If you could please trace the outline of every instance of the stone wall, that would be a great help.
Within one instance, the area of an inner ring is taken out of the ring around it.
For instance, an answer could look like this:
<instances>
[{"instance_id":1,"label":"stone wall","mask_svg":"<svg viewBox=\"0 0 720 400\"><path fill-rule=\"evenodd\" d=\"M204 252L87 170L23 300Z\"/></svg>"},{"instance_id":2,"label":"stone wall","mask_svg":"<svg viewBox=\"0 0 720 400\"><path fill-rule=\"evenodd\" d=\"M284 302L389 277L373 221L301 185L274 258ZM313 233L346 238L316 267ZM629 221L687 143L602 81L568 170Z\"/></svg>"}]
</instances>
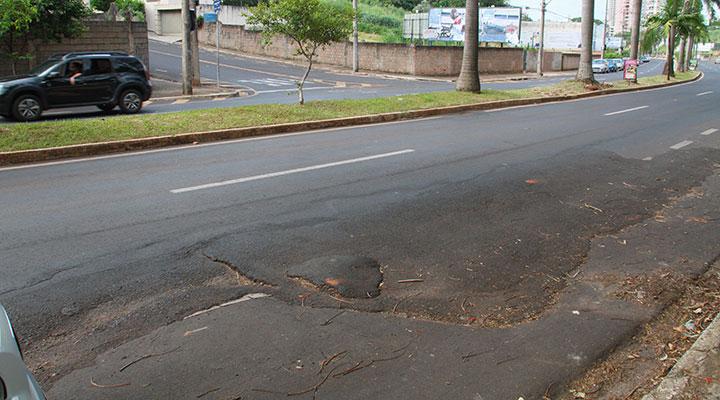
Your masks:
<instances>
[{"instance_id":1,"label":"stone wall","mask_svg":"<svg viewBox=\"0 0 720 400\"><path fill-rule=\"evenodd\" d=\"M401 44L361 43L359 52L361 69L370 71L425 76L457 76L460 71L463 49L455 46L418 46ZM295 46L290 39L282 36L275 37L270 45L263 46L261 32L246 30L242 27L223 25L221 29L220 48L261 56L299 61L305 60L296 54ZM535 70L537 53L518 48L488 48L482 47L479 54L480 72L486 74L522 73L526 65L531 72ZM352 66L352 42L333 43L319 52L316 62L349 68ZM545 71L576 70L580 55L549 51L545 53ZM213 47L216 41L215 24L208 24L200 33L200 42Z\"/></svg>"},{"instance_id":2,"label":"stone wall","mask_svg":"<svg viewBox=\"0 0 720 400\"><path fill-rule=\"evenodd\" d=\"M33 58L28 61L16 62L16 72L20 74L26 72L35 65L42 62L53 55L71 52L94 51L118 51L127 52L141 58L145 64L149 66L149 54L147 28L145 22L136 22L130 23L122 21L117 22L103 21L86 21L87 30L80 37L72 39L65 39L60 42L51 41L47 42L38 40L30 43L18 43L18 46L26 45L26 50ZM11 63L4 59L0 63L0 76L10 75L12 72ZM132 37L128 34L132 30Z\"/></svg>"}]
</instances>

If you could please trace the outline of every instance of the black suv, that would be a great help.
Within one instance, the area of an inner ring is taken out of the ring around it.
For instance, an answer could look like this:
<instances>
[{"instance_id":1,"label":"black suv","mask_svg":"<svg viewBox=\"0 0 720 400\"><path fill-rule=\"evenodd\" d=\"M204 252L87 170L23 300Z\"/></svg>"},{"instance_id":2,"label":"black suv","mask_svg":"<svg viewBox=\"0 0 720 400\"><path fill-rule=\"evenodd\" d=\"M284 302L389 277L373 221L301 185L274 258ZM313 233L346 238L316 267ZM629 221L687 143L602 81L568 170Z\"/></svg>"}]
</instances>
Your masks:
<instances>
[{"instance_id":1,"label":"black suv","mask_svg":"<svg viewBox=\"0 0 720 400\"><path fill-rule=\"evenodd\" d=\"M27 75L0 79L0 115L20 121L33 121L40 118L42 111L52 108L60 108L84 106L96 106L105 111L110 111L118 105L123 113L136 113L141 110L143 102L150 98L152 89L148 70L138 58L119 52L87 52L85 53L71 53L55 56L35 68Z\"/></svg>"}]
</instances>

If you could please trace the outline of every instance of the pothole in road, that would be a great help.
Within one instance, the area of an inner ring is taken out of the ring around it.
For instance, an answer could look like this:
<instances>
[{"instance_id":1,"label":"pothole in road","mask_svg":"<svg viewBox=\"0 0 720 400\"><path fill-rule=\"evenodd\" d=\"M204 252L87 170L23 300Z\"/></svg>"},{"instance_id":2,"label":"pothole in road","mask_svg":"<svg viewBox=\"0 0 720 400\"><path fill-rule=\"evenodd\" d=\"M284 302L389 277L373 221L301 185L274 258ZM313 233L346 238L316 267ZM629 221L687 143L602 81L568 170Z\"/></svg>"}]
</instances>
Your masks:
<instances>
[{"instance_id":1,"label":"pothole in road","mask_svg":"<svg viewBox=\"0 0 720 400\"><path fill-rule=\"evenodd\" d=\"M380 285L383 279L380 265L377 261L367 257L349 256L328 256L316 258L290 268L287 273L288 277L304 280L321 289L335 292L344 298L374 298L380 295Z\"/></svg>"}]
</instances>

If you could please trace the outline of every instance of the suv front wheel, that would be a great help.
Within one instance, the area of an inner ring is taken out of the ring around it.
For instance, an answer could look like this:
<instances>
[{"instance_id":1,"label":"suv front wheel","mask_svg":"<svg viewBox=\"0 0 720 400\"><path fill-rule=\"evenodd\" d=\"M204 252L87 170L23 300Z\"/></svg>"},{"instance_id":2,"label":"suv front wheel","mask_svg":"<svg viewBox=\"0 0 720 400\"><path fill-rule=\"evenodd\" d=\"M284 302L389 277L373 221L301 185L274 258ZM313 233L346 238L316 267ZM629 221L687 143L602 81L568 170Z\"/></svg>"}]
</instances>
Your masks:
<instances>
[{"instance_id":1,"label":"suv front wheel","mask_svg":"<svg viewBox=\"0 0 720 400\"><path fill-rule=\"evenodd\" d=\"M13 103L12 112L14 118L21 122L28 122L38 120L42 114L42 106L40 100L37 96L30 94L19 95Z\"/></svg>"},{"instance_id":2,"label":"suv front wheel","mask_svg":"<svg viewBox=\"0 0 720 400\"><path fill-rule=\"evenodd\" d=\"M139 90L135 89L128 89L123 92L120 97L119 105L122 112L128 114L134 114L139 112L142 108L142 94Z\"/></svg>"}]
</instances>

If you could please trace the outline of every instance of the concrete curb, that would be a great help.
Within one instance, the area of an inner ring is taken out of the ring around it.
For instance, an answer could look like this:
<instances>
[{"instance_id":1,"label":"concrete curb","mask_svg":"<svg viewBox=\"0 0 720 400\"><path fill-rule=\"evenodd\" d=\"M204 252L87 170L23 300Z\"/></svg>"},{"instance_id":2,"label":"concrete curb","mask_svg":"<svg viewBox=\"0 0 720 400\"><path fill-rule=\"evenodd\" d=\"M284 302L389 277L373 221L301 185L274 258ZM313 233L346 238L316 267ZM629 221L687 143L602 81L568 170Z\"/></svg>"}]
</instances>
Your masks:
<instances>
[{"instance_id":1,"label":"concrete curb","mask_svg":"<svg viewBox=\"0 0 720 400\"><path fill-rule=\"evenodd\" d=\"M94 156L114 153L143 150L180 145L269 135L341 127L347 127L414 119L472 111L482 111L529 105L533 105L595 97L611 94L633 92L673 86L700 80L703 75L702 71L698 76L690 80L659 84L636 88L610 89L571 95L498 101L436 108L341 118L328 120L311 121L252 127L237 128L136 139L85 144L10 152L0 152L0 165L11 165L55 160L69 158Z\"/></svg>"},{"instance_id":2,"label":"concrete curb","mask_svg":"<svg viewBox=\"0 0 720 400\"><path fill-rule=\"evenodd\" d=\"M203 99L210 99L220 97L239 97L243 90L236 90L231 92L221 92L204 94L196 95L181 95L177 96L155 97L148 100L154 102L159 101L172 101L184 99L192 100Z\"/></svg>"},{"instance_id":3,"label":"concrete curb","mask_svg":"<svg viewBox=\"0 0 720 400\"><path fill-rule=\"evenodd\" d=\"M680 359L657 387L651 392L643 397L642 400L669 400L675 398L682 393L689 383L689 379L693 371L696 371L711 350L720 348L720 314L718 314L713 321L704 331L701 335L691 347Z\"/></svg>"}]
</instances>

